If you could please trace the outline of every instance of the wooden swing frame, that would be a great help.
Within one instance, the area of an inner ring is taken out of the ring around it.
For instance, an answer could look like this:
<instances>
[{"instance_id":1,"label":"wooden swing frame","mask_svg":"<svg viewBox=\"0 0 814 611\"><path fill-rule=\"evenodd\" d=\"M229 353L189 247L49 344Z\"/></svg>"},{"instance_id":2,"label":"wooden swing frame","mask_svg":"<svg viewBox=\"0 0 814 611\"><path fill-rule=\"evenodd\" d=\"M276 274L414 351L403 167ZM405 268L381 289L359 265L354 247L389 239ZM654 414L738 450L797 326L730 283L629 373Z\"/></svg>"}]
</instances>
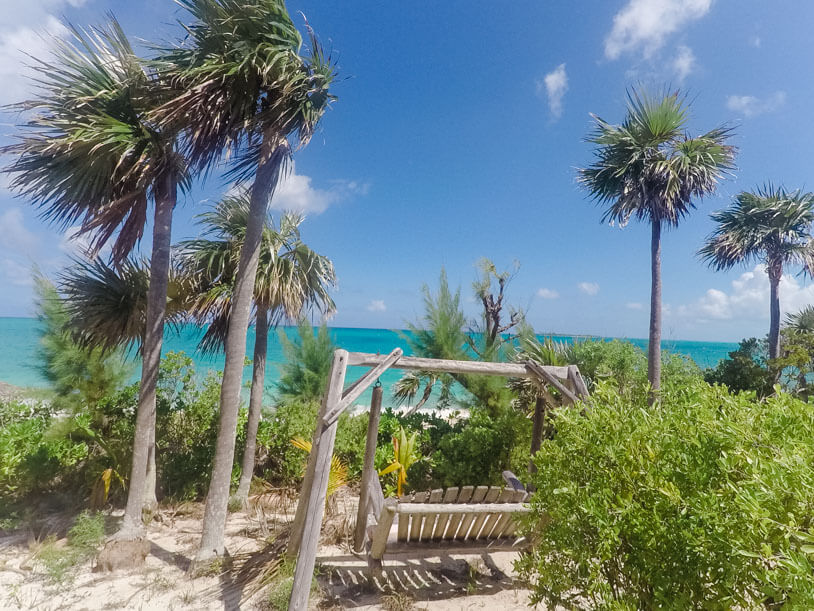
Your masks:
<instances>
[{"instance_id":1,"label":"wooden swing frame","mask_svg":"<svg viewBox=\"0 0 814 611\"><path fill-rule=\"evenodd\" d=\"M530 361L523 363L506 363L433 359L405 356L399 347L387 355L350 352L338 348L334 353L327 387L317 419L316 427L287 551L289 558L297 558L289 610L303 611L307 609L326 499L330 463L333 452L339 416L349 407L389 368L405 370L498 376L530 379L544 390L550 386L554 387L568 403L575 403L589 394L577 366L543 366ZM354 539L355 547L363 539L367 520L366 501L370 493L370 479L374 469L373 463L378 433L380 406L374 401L368 426L360 504ZM371 368L345 390L344 386L348 366L362 366Z\"/></svg>"}]
</instances>

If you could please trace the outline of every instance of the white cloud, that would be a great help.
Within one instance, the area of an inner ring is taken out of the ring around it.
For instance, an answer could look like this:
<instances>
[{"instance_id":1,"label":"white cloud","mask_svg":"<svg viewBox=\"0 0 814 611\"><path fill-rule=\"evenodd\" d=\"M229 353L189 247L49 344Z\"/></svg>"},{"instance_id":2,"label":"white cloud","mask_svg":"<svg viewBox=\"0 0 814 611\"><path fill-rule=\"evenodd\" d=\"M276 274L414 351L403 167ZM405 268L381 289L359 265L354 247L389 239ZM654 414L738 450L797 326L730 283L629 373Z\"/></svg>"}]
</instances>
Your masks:
<instances>
[{"instance_id":1,"label":"white cloud","mask_svg":"<svg viewBox=\"0 0 814 611\"><path fill-rule=\"evenodd\" d=\"M17 255L32 256L36 250L40 242L39 238L25 227L21 208L13 207L0 214L0 248L12 252Z\"/></svg>"},{"instance_id":2,"label":"white cloud","mask_svg":"<svg viewBox=\"0 0 814 611\"><path fill-rule=\"evenodd\" d=\"M366 310L370 312L382 312L386 311L386 303L382 300L373 300L366 306Z\"/></svg>"},{"instance_id":3,"label":"white cloud","mask_svg":"<svg viewBox=\"0 0 814 611\"><path fill-rule=\"evenodd\" d=\"M680 306L676 312L679 317L687 318L703 323L728 320L761 321L769 319L769 306L770 290L765 266L759 265L752 270L744 273L731 283L731 290L727 292L712 288L708 289L705 294L692 303ZM794 276L786 274L782 277L779 289L781 313L795 312L807 305L814 303L814 285L802 286Z\"/></svg>"},{"instance_id":4,"label":"white cloud","mask_svg":"<svg viewBox=\"0 0 814 611\"><path fill-rule=\"evenodd\" d=\"M619 58L623 53L631 53L641 51L647 59L664 46L668 36L690 21L699 19L707 14L712 4L712 0L629 0L625 6L614 16L612 29L605 40L605 56L611 60Z\"/></svg>"},{"instance_id":5,"label":"white cloud","mask_svg":"<svg viewBox=\"0 0 814 611\"><path fill-rule=\"evenodd\" d=\"M760 48L762 43L761 37L757 35L755 35L749 41L751 45L752 46L756 48Z\"/></svg>"},{"instance_id":6,"label":"white cloud","mask_svg":"<svg viewBox=\"0 0 814 611\"><path fill-rule=\"evenodd\" d=\"M580 282L578 285L579 290L588 295L592 296L596 295L599 291L600 287L598 283L588 282Z\"/></svg>"},{"instance_id":7,"label":"white cloud","mask_svg":"<svg viewBox=\"0 0 814 611\"><path fill-rule=\"evenodd\" d=\"M78 8L87 0L4 0L2 15L0 19L0 80L3 84L0 94L0 105L18 102L30 95L31 85L28 79L31 74L30 65L32 56L39 59L48 59L50 46L49 38L54 36L63 37L68 36L68 30L57 17L68 7Z\"/></svg>"},{"instance_id":8,"label":"white cloud","mask_svg":"<svg viewBox=\"0 0 814 611\"><path fill-rule=\"evenodd\" d=\"M783 106L786 100L786 93L783 91L776 91L776 92L763 98L749 95L731 95L727 97L726 105L729 110L740 113L747 117L754 116L776 110Z\"/></svg>"},{"instance_id":9,"label":"white cloud","mask_svg":"<svg viewBox=\"0 0 814 611\"><path fill-rule=\"evenodd\" d=\"M677 46L677 51L672 64L678 80L679 82L683 82L686 78L694 69L696 61L693 51L688 47L683 45Z\"/></svg>"},{"instance_id":10,"label":"white cloud","mask_svg":"<svg viewBox=\"0 0 814 611\"><path fill-rule=\"evenodd\" d=\"M27 266L11 258L4 258L0 264L2 267L0 270L0 277L4 278L13 285L23 287L28 287L33 286L34 280L32 272L32 265Z\"/></svg>"},{"instance_id":11,"label":"white cloud","mask_svg":"<svg viewBox=\"0 0 814 611\"><path fill-rule=\"evenodd\" d=\"M629 302L626 304L626 308L633 310L642 310L644 309L644 305L642 303L638 302Z\"/></svg>"},{"instance_id":12,"label":"white cloud","mask_svg":"<svg viewBox=\"0 0 814 611\"><path fill-rule=\"evenodd\" d=\"M319 214L325 211L328 207L353 195L366 195L369 190L369 184L352 181L337 180L332 182L332 186L327 189L320 189L312 186L312 177L297 174L294 166L291 171L278 186L271 200L270 207L276 210L298 212L309 214Z\"/></svg>"},{"instance_id":13,"label":"white cloud","mask_svg":"<svg viewBox=\"0 0 814 611\"><path fill-rule=\"evenodd\" d=\"M555 290L550 289L546 288L540 288L537 292L538 296L544 299L556 299L559 297L559 293Z\"/></svg>"},{"instance_id":14,"label":"white cloud","mask_svg":"<svg viewBox=\"0 0 814 611\"><path fill-rule=\"evenodd\" d=\"M545 77L537 82L537 92L539 96L545 93L548 101L549 110L554 118L558 118L562 115L563 107L563 98L568 89L568 80L566 72L566 64L562 63L552 71L545 75Z\"/></svg>"}]
</instances>

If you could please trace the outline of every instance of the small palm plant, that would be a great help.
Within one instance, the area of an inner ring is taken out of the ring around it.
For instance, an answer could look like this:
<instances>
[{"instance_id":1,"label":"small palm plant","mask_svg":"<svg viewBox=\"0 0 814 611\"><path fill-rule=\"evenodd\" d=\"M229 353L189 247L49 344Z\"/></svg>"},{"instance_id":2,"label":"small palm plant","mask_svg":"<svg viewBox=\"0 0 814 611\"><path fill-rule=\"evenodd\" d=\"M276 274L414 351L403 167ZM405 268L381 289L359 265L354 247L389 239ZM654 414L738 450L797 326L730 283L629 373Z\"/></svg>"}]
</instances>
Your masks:
<instances>
[{"instance_id":1,"label":"small palm plant","mask_svg":"<svg viewBox=\"0 0 814 611\"><path fill-rule=\"evenodd\" d=\"M814 236L811 231L814 220L814 194L800 191L791 191L769 184L763 187L739 193L730 207L713 213L710 218L718 225L698 253L715 270L726 270L751 261L765 262L770 286L769 358L776 359L780 352L780 310L779 287L785 266L795 265L810 273L814 270Z\"/></svg>"},{"instance_id":2,"label":"small palm plant","mask_svg":"<svg viewBox=\"0 0 814 611\"><path fill-rule=\"evenodd\" d=\"M326 501L336 492L348 483L348 466L334 454L331 459L329 475L327 488ZM298 436L290 440L293 446L310 454L312 450L312 443L304 438Z\"/></svg>"},{"instance_id":3,"label":"small palm plant","mask_svg":"<svg viewBox=\"0 0 814 611\"><path fill-rule=\"evenodd\" d=\"M807 305L798 312L788 314L785 321L785 328L791 332L797 334L802 334L809 333L814 334L814 305Z\"/></svg>"},{"instance_id":4,"label":"small palm plant","mask_svg":"<svg viewBox=\"0 0 814 611\"><path fill-rule=\"evenodd\" d=\"M407 473L410 466L419 461L421 457L417 450L417 431L408 436L403 426L400 426L397 434L393 436L392 441L394 453L394 461L378 473L381 475L386 475L392 473L396 473L396 492L397 496L402 497L403 487L407 482Z\"/></svg>"},{"instance_id":5,"label":"small palm plant","mask_svg":"<svg viewBox=\"0 0 814 611\"><path fill-rule=\"evenodd\" d=\"M651 224L651 294L648 354L648 379L652 389L651 400L655 399L660 387L662 306L661 255L662 228L676 225L695 208L695 199L712 194L723 176L733 169L735 148L727 143L732 130L724 127L718 127L698 137L690 137L686 132L688 109L685 99L676 92L657 97L633 89L629 95L627 114L622 125L614 125L595 116L595 129L586 140L596 146L594 165L579 170L579 181L599 204L609 205L601 220L625 225L633 218Z\"/></svg>"}]
</instances>

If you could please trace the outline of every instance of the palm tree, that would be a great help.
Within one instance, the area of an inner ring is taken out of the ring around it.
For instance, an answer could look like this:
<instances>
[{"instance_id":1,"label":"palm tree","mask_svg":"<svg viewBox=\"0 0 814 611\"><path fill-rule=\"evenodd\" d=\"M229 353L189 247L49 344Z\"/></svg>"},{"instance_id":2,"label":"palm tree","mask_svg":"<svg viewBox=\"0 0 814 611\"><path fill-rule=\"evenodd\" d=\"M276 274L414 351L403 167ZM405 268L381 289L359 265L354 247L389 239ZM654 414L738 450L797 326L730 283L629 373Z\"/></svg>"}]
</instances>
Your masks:
<instances>
[{"instance_id":1,"label":"palm tree","mask_svg":"<svg viewBox=\"0 0 814 611\"><path fill-rule=\"evenodd\" d=\"M236 160L228 176L242 182L253 176L249 217L237 267L225 348L225 363L220 401L220 417L216 451L204 515L202 537L197 559L202 562L222 553L235 440L246 336L250 318L254 284L267 206L292 153L289 137L295 137L303 147L312 135L333 97L327 92L335 74L330 58L325 56L310 28L311 48L306 58L300 55L302 39L287 12L283 0L177 0L192 16L183 45L165 50L157 60L180 93L157 114L162 123L185 127L185 151L196 167L209 168L227 153Z\"/></svg>"},{"instance_id":2,"label":"palm tree","mask_svg":"<svg viewBox=\"0 0 814 611\"><path fill-rule=\"evenodd\" d=\"M798 312L787 314L785 322L785 327L795 334L814 334L814 305L807 305Z\"/></svg>"},{"instance_id":3,"label":"palm tree","mask_svg":"<svg viewBox=\"0 0 814 611\"><path fill-rule=\"evenodd\" d=\"M17 158L6 170L14 175L12 188L39 206L43 217L64 228L78 223L82 232L90 235L93 256L108 242L112 242L112 263L118 266L138 243L144 232L150 199L154 204L151 268L142 357L142 371L127 505L119 539L132 540L140 536L145 498L155 501L154 489L145 493L149 465L153 463L156 383L161 350L170 256L171 225L178 187L188 183L183 157L176 152L176 135L172 128L158 128L149 113L164 100L164 86L135 54L120 25L112 17L108 25L87 31L72 29L72 40L56 40L52 60L36 62L39 97L16 106L29 117L17 142L2 150Z\"/></svg>"},{"instance_id":4,"label":"palm tree","mask_svg":"<svg viewBox=\"0 0 814 611\"><path fill-rule=\"evenodd\" d=\"M312 250L301 241L299 228L304 219L301 215L287 213L282 215L279 230L268 216L263 231L254 291L255 317L255 339L248 419L240 482L234 498L246 504L255 462L257 428L260 422L264 389L268 331L282 319L298 320L306 309L314 309L323 314L330 314L336 308L328 290L337 284L332 261ZM225 197L212 211L201 214L199 218L206 229L206 238L187 241L181 244L183 264L187 277L195 279L200 288L195 290L199 295L191 305L192 312L200 320L210 322L200 346L206 351L221 350L225 342L232 305L234 278L250 212L250 201L246 194Z\"/></svg>"},{"instance_id":5,"label":"palm tree","mask_svg":"<svg viewBox=\"0 0 814 611\"><path fill-rule=\"evenodd\" d=\"M632 217L651 224L651 295L648 358L648 377L651 387L651 401L655 400L660 386L661 356L661 235L663 226L676 226L695 206L693 199L714 193L720 179L733 169L735 148L727 144L731 129L719 127L692 139L685 131L688 118L686 100L676 92L656 97L632 89L628 96L627 115L622 125L613 125L594 115L595 129L586 140L596 146L594 165L578 170L578 180L598 204L608 205L602 221L626 225Z\"/></svg>"},{"instance_id":6,"label":"palm tree","mask_svg":"<svg viewBox=\"0 0 814 611\"><path fill-rule=\"evenodd\" d=\"M780 317L779 286L785 265L798 265L810 273L814 268L814 239L811 228L814 217L814 194L798 190L791 192L769 184L751 191L745 191L738 194L730 208L715 212L710 216L718 225L698 254L716 270L728 270L736 265L758 260L765 262L770 285L769 359L779 357L780 333Z\"/></svg>"}]
</instances>

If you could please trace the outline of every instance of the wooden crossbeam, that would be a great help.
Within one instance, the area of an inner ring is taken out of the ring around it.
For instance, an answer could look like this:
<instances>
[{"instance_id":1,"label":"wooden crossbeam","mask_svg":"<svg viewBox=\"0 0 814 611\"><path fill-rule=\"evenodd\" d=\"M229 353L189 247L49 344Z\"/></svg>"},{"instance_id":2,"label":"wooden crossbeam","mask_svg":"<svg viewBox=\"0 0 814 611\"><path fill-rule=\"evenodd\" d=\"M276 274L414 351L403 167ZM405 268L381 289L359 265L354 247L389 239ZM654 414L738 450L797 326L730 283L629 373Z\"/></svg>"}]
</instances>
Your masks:
<instances>
[{"instance_id":1,"label":"wooden crossbeam","mask_svg":"<svg viewBox=\"0 0 814 611\"><path fill-rule=\"evenodd\" d=\"M385 371L389 368L402 356L403 352L400 348L396 348L380 362L358 380L349 388L343 392L341 400L334 406L327 411L323 419L326 425L329 425L337 420L339 416L345 410Z\"/></svg>"},{"instance_id":2,"label":"wooden crossbeam","mask_svg":"<svg viewBox=\"0 0 814 611\"><path fill-rule=\"evenodd\" d=\"M487 375L500 376L516 378L534 378L538 376L529 371L523 363L507 363L435 359L407 356L401 356L391 365L393 369ZM351 352L348 357L350 366L363 366L374 367L389 357L367 353ZM563 366L541 366L552 377L562 380L568 380L568 368Z\"/></svg>"},{"instance_id":3,"label":"wooden crossbeam","mask_svg":"<svg viewBox=\"0 0 814 611\"><path fill-rule=\"evenodd\" d=\"M561 383L555 376L550 373L549 368L542 366L535 362L530 360L525 362L525 367L532 373L541 379L553 386L569 400L573 403L578 402L578 397ZM565 370L565 376L561 376L565 379L568 379L568 367L563 367Z\"/></svg>"}]
</instances>

